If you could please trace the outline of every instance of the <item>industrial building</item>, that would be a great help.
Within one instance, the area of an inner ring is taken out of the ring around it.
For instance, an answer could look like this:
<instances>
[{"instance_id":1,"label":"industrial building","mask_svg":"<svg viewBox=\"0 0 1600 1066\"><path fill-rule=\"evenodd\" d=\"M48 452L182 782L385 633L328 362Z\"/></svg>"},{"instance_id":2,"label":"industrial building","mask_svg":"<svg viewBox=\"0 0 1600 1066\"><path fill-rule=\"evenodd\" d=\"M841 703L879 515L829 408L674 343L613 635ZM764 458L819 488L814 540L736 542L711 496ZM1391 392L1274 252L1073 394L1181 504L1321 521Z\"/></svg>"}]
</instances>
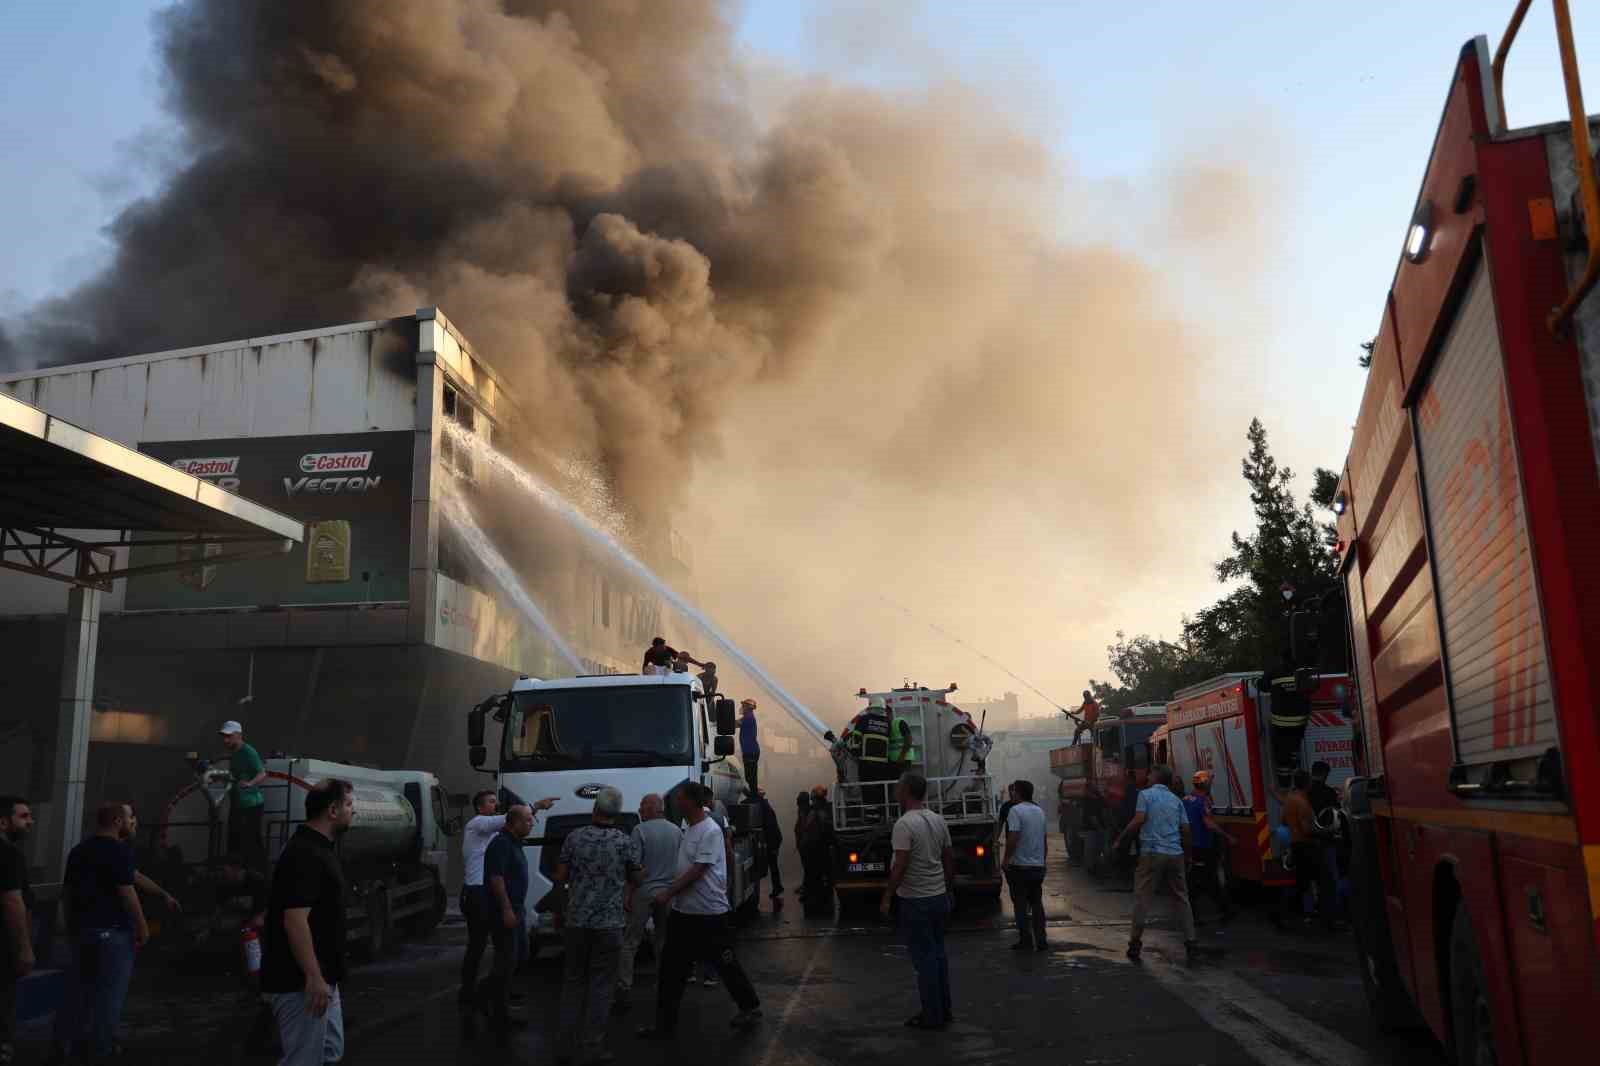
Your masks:
<instances>
[{"instance_id":1,"label":"industrial building","mask_svg":"<svg viewBox=\"0 0 1600 1066\"><path fill-rule=\"evenodd\" d=\"M535 508L492 498L445 430L451 422L496 443L519 439L518 424L535 413L436 308L408 316L0 376L0 391L305 523L306 540L285 553L218 566L205 563L214 546L165 544L116 548L118 567L134 568L193 559L190 569L133 575L103 596L87 775L89 803L114 796L138 803L148 826L190 775L185 753L217 754L217 724L239 718L259 750L308 754L377 766L429 768L457 795L488 781L466 765L464 721L468 708L521 673L550 676L571 672L440 514L445 479L467 483L488 534L589 672L637 671L640 651L654 634L676 635L660 602L617 576ZM67 596L66 586L0 572L0 640L26 669L11 672L0 718L0 776L12 790L43 800L52 794ZM682 587L688 576L686 545L669 530L633 530L632 547L658 572ZM41 801L42 837L58 813Z\"/></svg>"}]
</instances>

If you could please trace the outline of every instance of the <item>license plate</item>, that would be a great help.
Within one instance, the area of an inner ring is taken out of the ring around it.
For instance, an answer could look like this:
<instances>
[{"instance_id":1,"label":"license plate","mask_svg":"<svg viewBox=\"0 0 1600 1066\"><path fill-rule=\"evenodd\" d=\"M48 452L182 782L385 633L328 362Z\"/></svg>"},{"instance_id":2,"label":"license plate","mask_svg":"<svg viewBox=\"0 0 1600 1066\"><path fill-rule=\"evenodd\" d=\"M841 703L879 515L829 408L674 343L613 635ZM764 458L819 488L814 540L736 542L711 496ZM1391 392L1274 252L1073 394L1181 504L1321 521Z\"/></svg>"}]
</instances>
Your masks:
<instances>
[{"instance_id":1,"label":"license plate","mask_svg":"<svg viewBox=\"0 0 1600 1066\"><path fill-rule=\"evenodd\" d=\"M850 863L847 867L848 872L855 873L868 873L883 872L885 869L885 863L881 862L867 862L863 863Z\"/></svg>"}]
</instances>

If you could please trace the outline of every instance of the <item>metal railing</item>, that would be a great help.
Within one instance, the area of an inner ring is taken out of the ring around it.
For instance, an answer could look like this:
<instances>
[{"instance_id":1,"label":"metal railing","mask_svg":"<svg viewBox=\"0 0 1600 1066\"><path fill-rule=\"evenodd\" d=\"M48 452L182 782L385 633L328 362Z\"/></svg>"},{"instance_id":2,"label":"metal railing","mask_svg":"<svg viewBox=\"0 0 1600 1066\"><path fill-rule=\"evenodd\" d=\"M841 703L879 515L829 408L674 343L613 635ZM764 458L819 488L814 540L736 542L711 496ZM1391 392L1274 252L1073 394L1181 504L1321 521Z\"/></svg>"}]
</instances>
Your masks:
<instances>
[{"instance_id":1,"label":"metal railing","mask_svg":"<svg viewBox=\"0 0 1600 1066\"><path fill-rule=\"evenodd\" d=\"M1578 174L1588 252L1585 271L1562 305L1551 310L1546 325L1553 335L1561 335L1577 306L1600 280L1600 186L1597 182L1589 132L1589 121L1584 103L1574 43L1568 0L1551 0L1568 106L1576 169ZM1503 87L1504 69L1510 52L1532 0L1519 0L1492 61L1492 71L1501 129L1507 126Z\"/></svg>"},{"instance_id":2,"label":"metal railing","mask_svg":"<svg viewBox=\"0 0 1600 1066\"><path fill-rule=\"evenodd\" d=\"M927 809L939 814L950 824L971 824L994 820L995 812L991 779L986 775L968 775L928 778ZM895 797L896 780L839 784L832 809L835 831L891 826L903 812Z\"/></svg>"}]
</instances>

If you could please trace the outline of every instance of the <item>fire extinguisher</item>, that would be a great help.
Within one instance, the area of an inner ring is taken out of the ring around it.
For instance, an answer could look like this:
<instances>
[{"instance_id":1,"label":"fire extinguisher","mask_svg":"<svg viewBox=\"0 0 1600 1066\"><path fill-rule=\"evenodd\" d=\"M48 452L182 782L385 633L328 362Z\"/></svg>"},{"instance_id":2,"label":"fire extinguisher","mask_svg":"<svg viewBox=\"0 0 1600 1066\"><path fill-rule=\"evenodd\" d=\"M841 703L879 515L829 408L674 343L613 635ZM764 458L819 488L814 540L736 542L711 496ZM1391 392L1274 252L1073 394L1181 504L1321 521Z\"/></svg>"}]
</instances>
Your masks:
<instances>
[{"instance_id":1,"label":"fire extinguisher","mask_svg":"<svg viewBox=\"0 0 1600 1066\"><path fill-rule=\"evenodd\" d=\"M240 941L247 978L254 979L259 977L262 960L262 946L258 932L250 925L241 926Z\"/></svg>"}]
</instances>

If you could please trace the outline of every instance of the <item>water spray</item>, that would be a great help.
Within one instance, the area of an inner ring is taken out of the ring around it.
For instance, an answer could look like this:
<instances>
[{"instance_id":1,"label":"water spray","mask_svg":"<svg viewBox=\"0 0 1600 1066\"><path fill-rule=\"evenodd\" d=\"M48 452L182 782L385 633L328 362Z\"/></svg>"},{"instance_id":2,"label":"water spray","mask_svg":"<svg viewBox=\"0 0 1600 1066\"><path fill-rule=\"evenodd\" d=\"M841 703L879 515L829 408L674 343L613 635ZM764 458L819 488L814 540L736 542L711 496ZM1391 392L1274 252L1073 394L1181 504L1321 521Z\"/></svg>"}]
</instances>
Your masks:
<instances>
[{"instance_id":1,"label":"water spray","mask_svg":"<svg viewBox=\"0 0 1600 1066\"><path fill-rule=\"evenodd\" d=\"M880 597L882 601L896 608L914 620L922 622L935 632L967 650L1030 690L1073 721L1079 721L1079 714L1059 704L1031 683L1024 679L996 660L933 622L920 618L908 608L894 600L887 597Z\"/></svg>"},{"instance_id":2,"label":"water spray","mask_svg":"<svg viewBox=\"0 0 1600 1066\"><path fill-rule=\"evenodd\" d=\"M582 662L565 641L522 584L507 560L500 554L475 520L462 498L456 492L447 490L440 497L440 513L456 530L481 565L493 575L518 608L545 638L575 675L585 672Z\"/></svg>"},{"instance_id":3,"label":"water spray","mask_svg":"<svg viewBox=\"0 0 1600 1066\"><path fill-rule=\"evenodd\" d=\"M792 718L821 740L829 728L715 625L711 620L674 590L604 528L541 479L496 450L476 434L448 422L443 430L458 447L466 449L507 476L519 489L560 518L587 541L612 557L622 568L665 600L679 613L688 619L776 698Z\"/></svg>"}]
</instances>

